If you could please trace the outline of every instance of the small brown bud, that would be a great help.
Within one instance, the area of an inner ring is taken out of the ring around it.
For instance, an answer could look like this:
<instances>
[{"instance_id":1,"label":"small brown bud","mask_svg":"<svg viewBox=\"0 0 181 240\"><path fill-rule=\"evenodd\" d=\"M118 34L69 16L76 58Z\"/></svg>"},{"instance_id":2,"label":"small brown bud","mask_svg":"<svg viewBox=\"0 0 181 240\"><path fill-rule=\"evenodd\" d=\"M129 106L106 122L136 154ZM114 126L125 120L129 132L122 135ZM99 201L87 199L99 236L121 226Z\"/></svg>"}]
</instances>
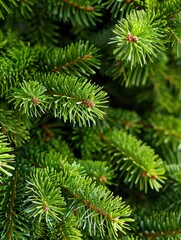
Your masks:
<instances>
[{"instance_id":1,"label":"small brown bud","mask_svg":"<svg viewBox=\"0 0 181 240\"><path fill-rule=\"evenodd\" d=\"M92 108L96 105L95 104L93 101L89 100L82 100L82 104L87 107Z\"/></svg>"},{"instance_id":2,"label":"small brown bud","mask_svg":"<svg viewBox=\"0 0 181 240\"><path fill-rule=\"evenodd\" d=\"M74 212L74 216L76 216L77 209L74 209L73 214Z\"/></svg>"},{"instance_id":3,"label":"small brown bud","mask_svg":"<svg viewBox=\"0 0 181 240\"><path fill-rule=\"evenodd\" d=\"M94 11L94 8L91 6L86 6L85 9L86 11L90 12Z\"/></svg>"},{"instance_id":4,"label":"small brown bud","mask_svg":"<svg viewBox=\"0 0 181 240\"><path fill-rule=\"evenodd\" d=\"M158 178L157 175L152 175L151 178L153 179L157 179Z\"/></svg>"},{"instance_id":5,"label":"small brown bud","mask_svg":"<svg viewBox=\"0 0 181 240\"><path fill-rule=\"evenodd\" d=\"M127 43L134 42L138 42L138 37L136 36L134 36L130 33L128 33L126 37L126 39Z\"/></svg>"},{"instance_id":6,"label":"small brown bud","mask_svg":"<svg viewBox=\"0 0 181 240\"><path fill-rule=\"evenodd\" d=\"M44 211L47 212L49 211L49 207L47 203L44 207Z\"/></svg>"},{"instance_id":7,"label":"small brown bud","mask_svg":"<svg viewBox=\"0 0 181 240\"><path fill-rule=\"evenodd\" d=\"M138 42L138 37L134 36L132 36L132 41L134 42Z\"/></svg>"},{"instance_id":8,"label":"small brown bud","mask_svg":"<svg viewBox=\"0 0 181 240\"><path fill-rule=\"evenodd\" d=\"M32 102L36 105L40 103L39 102L37 98L32 98Z\"/></svg>"},{"instance_id":9,"label":"small brown bud","mask_svg":"<svg viewBox=\"0 0 181 240\"><path fill-rule=\"evenodd\" d=\"M128 33L126 37L127 44L128 42L129 44L132 40L132 34L130 33Z\"/></svg>"},{"instance_id":10,"label":"small brown bud","mask_svg":"<svg viewBox=\"0 0 181 240\"><path fill-rule=\"evenodd\" d=\"M99 178L101 182L106 183L107 181L106 177L102 176Z\"/></svg>"},{"instance_id":11,"label":"small brown bud","mask_svg":"<svg viewBox=\"0 0 181 240\"><path fill-rule=\"evenodd\" d=\"M147 172L145 170L142 174L142 177L146 177L147 176Z\"/></svg>"}]
</instances>

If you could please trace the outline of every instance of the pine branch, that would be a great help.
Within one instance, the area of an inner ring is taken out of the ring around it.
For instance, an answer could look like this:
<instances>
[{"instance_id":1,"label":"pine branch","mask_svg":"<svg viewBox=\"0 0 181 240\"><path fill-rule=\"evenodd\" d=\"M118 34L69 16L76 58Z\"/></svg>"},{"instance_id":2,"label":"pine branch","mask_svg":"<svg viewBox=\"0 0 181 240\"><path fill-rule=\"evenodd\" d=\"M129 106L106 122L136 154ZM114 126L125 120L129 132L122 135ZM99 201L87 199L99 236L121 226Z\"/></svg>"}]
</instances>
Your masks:
<instances>
[{"instance_id":1,"label":"pine branch","mask_svg":"<svg viewBox=\"0 0 181 240\"><path fill-rule=\"evenodd\" d=\"M27 183L26 190L27 188L26 194L27 198L25 201L25 211L29 220L29 221L33 222L36 221L40 222L45 219L47 225L51 227L52 227L52 222L54 221L58 222L62 220L62 217L65 206L64 198L62 197L61 196L61 192L59 187L53 182L51 180L47 173L40 169L36 169L36 170L30 177Z\"/></svg>"},{"instance_id":2,"label":"pine branch","mask_svg":"<svg viewBox=\"0 0 181 240\"><path fill-rule=\"evenodd\" d=\"M50 93L53 98L50 106L53 112L54 116L59 118L63 118L64 122L68 120L74 124L78 122L79 126L90 124L92 122L95 124L94 118L97 117L102 120L104 113L101 109L106 107L105 105L107 102L107 93L103 92L101 87L92 84L85 79L79 79L76 77L65 75L52 74L42 75L42 74L37 76L37 80L44 84L47 89Z\"/></svg>"},{"instance_id":3,"label":"pine branch","mask_svg":"<svg viewBox=\"0 0 181 240\"><path fill-rule=\"evenodd\" d=\"M179 0L166 0L162 2L160 2L156 0L146 0L146 4L145 4L148 10L153 10L153 9L157 11L155 12L161 13L163 15L167 16L168 18L173 15L176 14L178 14L181 10L181 5Z\"/></svg>"},{"instance_id":4,"label":"pine branch","mask_svg":"<svg viewBox=\"0 0 181 240\"><path fill-rule=\"evenodd\" d=\"M91 25L95 25L97 21L100 21L100 16L102 15L101 10L102 8L98 0L87 1L81 0L64 0L61 2L57 4L57 1L53 1L49 0L48 3L48 11L50 16L55 17L64 21L64 22L71 21L72 26L83 26L88 27Z\"/></svg>"},{"instance_id":5,"label":"pine branch","mask_svg":"<svg viewBox=\"0 0 181 240\"><path fill-rule=\"evenodd\" d=\"M180 142L181 138L181 120L170 115L166 115L157 114L153 115L149 118L149 122L151 125L152 130L151 128L150 130L152 131L151 136L152 134L152 141L154 144L154 145L158 146L162 143L166 144L170 142L171 144L175 144L178 146ZM149 128L147 129L149 132ZM154 133L153 131L154 129Z\"/></svg>"},{"instance_id":6,"label":"pine branch","mask_svg":"<svg viewBox=\"0 0 181 240\"><path fill-rule=\"evenodd\" d=\"M30 156L30 161L33 166L40 168L51 167L55 169L58 171L62 170L62 162L67 161L68 161L71 163L75 161L75 156L73 160L68 158L66 154L66 156L64 156L59 152L57 152L53 149L52 149L48 151L39 152L39 153L35 150ZM82 174L86 171L84 170L83 172L83 168L80 168L80 172L78 172ZM28 155L29 157L29 154Z\"/></svg>"},{"instance_id":7,"label":"pine branch","mask_svg":"<svg viewBox=\"0 0 181 240\"><path fill-rule=\"evenodd\" d=\"M66 142L62 140L61 136L55 137L55 136L47 141L43 141L47 138L42 133L36 135L32 135L34 136L25 146L24 144L25 154L25 159L23 160L21 156L21 155L17 158L19 159L20 157L20 164L22 161L22 165L25 165L25 169L22 169L24 173L26 168L27 169L31 168L32 166L40 168L49 167L51 167L50 166L58 171L62 170L61 169L61 162L63 161L67 161L71 164L75 161L76 157L74 155L72 151ZM80 174L83 174L83 171L81 170ZM36 129L35 132L37 133Z\"/></svg>"},{"instance_id":8,"label":"pine branch","mask_svg":"<svg viewBox=\"0 0 181 240\"><path fill-rule=\"evenodd\" d=\"M180 164L181 162L181 152L180 143L179 146L177 141L175 144L173 144L167 143L166 146L167 146L166 148L164 143L160 145L160 147L162 154L163 158L166 162L168 164Z\"/></svg>"},{"instance_id":9,"label":"pine branch","mask_svg":"<svg viewBox=\"0 0 181 240\"><path fill-rule=\"evenodd\" d=\"M18 75L18 71L12 68L14 67L12 61L6 58L1 58L0 61L0 76L1 74L0 80L1 78L0 87L0 96L2 97L6 96L4 95L19 82Z\"/></svg>"},{"instance_id":10,"label":"pine branch","mask_svg":"<svg viewBox=\"0 0 181 240\"><path fill-rule=\"evenodd\" d=\"M138 64L142 67L144 65L149 63L147 62L153 62L157 57L159 53L165 51L164 41L163 38L165 34L164 29L167 22L159 19L159 16L153 13L147 13L142 10L140 11L135 11L128 15L126 19L123 19L116 25L114 30L115 36L110 43L115 43L116 45L115 49L114 49L113 53L116 57L116 59L121 59L130 64L131 69Z\"/></svg>"},{"instance_id":11,"label":"pine branch","mask_svg":"<svg viewBox=\"0 0 181 240\"><path fill-rule=\"evenodd\" d=\"M1 56L0 61L0 71L1 75L0 80L1 78L0 89L1 91L0 96L3 97L11 90L9 89L16 87L23 80L25 80L29 78L34 74L37 69L37 65L35 63L35 50L31 49L29 44L25 44L22 42L18 42L20 43L12 43L12 46L6 49L6 53ZM13 37L13 34L9 36Z\"/></svg>"},{"instance_id":12,"label":"pine branch","mask_svg":"<svg viewBox=\"0 0 181 240\"><path fill-rule=\"evenodd\" d=\"M98 60L99 56L97 53L98 51L99 50L92 45L89 45L89 41L85 42L85 43L81 41L78 42L70 45L64 48L55 48L51 50L45 52L45 57L44 54L42 55L43 63L46 67L47 72L59 72L68 74L72 74L79 77L84 76L90 76L90 74L95 74L95 72L94 68L99 68L100 63L99 58Z\"/></svg>"},{"instance_id":13,"label":"pine branch","mask_svg":"<svg viewBox=\"0 0 181 240\"><path fill-rule=\"evenodd\" d=\"M56 199L60 198L60 191L58 186L61 186L62 192L65 196L67 205L65 218L73 214L76 215L78 229L87 226L90 235L95 235L97 231L103 236L108 232L110 237L116 238L118 230L124 233L124 230L128 228L126 222L133 221L129 216L131 212L128 206L118 197L114 198L112 193L103 186L96 186L91 179L82 174L83 170L80 166L75 163L72 166L60 159L59 162L53 160L47 155L43 163L45 169L37 169L35 173L32 174L28 182L28 190L26 194L29 198L24 202L30 205L26 209L29 219L36 218L40 222L45 219L49 226L51 227L51 217L57 222L57 215L59 211L55 204L62 204L62 201L56 201ZM58 185L53 186L55 179L56 179ZM34 205L39 206L37 209ZM97 225L98 222L101 223Z\"/></svg>"},{"instance_id":14,"label":"pine branch","mask_svg":"<svg viewBox=\"0 0 181 240\"><path fill-rule=\"evenodd\" d=\"M61 223L54 229L52 229L52 235L55 237L51 237L51 239L58 240L73 240L71 239L79 240L83 240L81 232L75 227L76 223L76 217L74 215L72 216Z\"/></svg>"},{"instance_id":15,"label":"pine branch","mask_svg":"<svg viewBox=\"0 0 181 240\"><path fill-rule=\"evenodd\" d=\"M36 61L37 61L36 49L31 48L29 43L25 43L20 41L17 45L17 46L7 50L7 56L12 60L14 69L16 69L17 70L19 74L19 78L23 79L23 80L27 79L37 72L37 66Z\"/></svg>"},{"instance_id":16,"label":"pine branch","mask_svg":"<svg viewBox=\"0 0 181 240\"><path fill-rule=\"evenodd\" d=\"M21 195L24 190L24 188L20 181L19 175L17 171L16 171L14 175L11 179L12 180L6 179L4 179L5 184L1 184L0 187L0 194L1 198L0 205L1 203L0 214L0 231L1 229L0 235L1 239L13 240L22 239L26 239L29 235L29 229L28 224L26 219L23 215L22 202L23 200Z\"/></svg>"},{"instance_id":17,"label":"pine branch","mask_svg":"<svg viewBox=\"0 0 181 240\"><path fill-rule=\"evenodd\" d=\"M171 46L173 50L173 51L177 58L179 58L181 55L181 33L180 29L181 23L181 12L174 17L172 17L169 23L170 36L172 43L171 41Z\"/></svg>"},{"instance_id":18,"label":"pine branch","mask_svg":"<svg viewBox=\"0 0 181 240\"><path fill-rule=\"evenodd\" d=\"M22 114L26 114L29 116L33 116L38 117L36 116L41 116L41 114L45 112L48 107L48 102L49 102L51 98L44 93L48 90L42 85L37 81L33 81L25 82L25 81L17 88L13 89L12 97L11 95L8 103L13 102L15 111L16 109L22 113Z\"/></svg>"},{"instance_id":19,"label":"pine branch","mask_svg":"<svg viewBox=\"0 0 181 240\"><path fill-rule=\"evenodd\" d=\"M104 4L103 2L103 6L106 6L106 8L111 10L111 15L112 13L113 18L119 18L123 17L125 12L128 13L129 13L134 9L139 9L139 10L143 8L143 4L139 1L135 0L107 0Z\"/></svg>"},{"instance_id":20,"label":"pine branch","mask_svg":"<svg viewBox=\"0 0 181 240\"><path fill-rule=\"evenodd\" d=\"M13 143L17 146L22 146L29 138L29 133L27 129L29 128L30 124L29 120L25 118L22 118L24 117L17 114L17 113L12 110L8 110L6 105L1 105L0 108L0 124L2 128L2 132L6 135L7 135L8 140Z\"/></svg>"},{"instance_id":21,"label":"pine branch","mask_svg":"<svg viewBox=\"0 0 181 240\"><path fill-rule=\"evenodd\" d=\"M94 182L93 184L91 179L87 177L82 177L74 172L75 166L73 167L67 164L63 164L63 172L60 173L60 183L66 193L68 193L72 200L69 206L70 213L75 212L77 219L77 224L78 228L87 227L90 235L96 235L97 231L103 238L106 234L106 231L108 231L109 236L115 239L117 238L117 232L119 231L125 234L125 230L128 229L127 223L133 220L129 217L131 212L128 205L127 207L123 201L118 197L114 198L112 193L103 186L96 186Z\"/></svg>"},{"instance_id":22,"label":"pine branch","mask_svg":"<svg viewBox=\"0 0 181 240\"><path fill-rule=\"evenodd\" d=\"M181 164L177 165L179 164L169 164L171 165L166 165L166 168L168 176L171 182L171 186L172 190L176 193L180 193L181 189Z\"/></svg>"},{"instance_id":23,"label":"pine branch","mask_svg":"<svg viewBox=\"0 0 181 240\"><path fill-rule=\"evenodd\" d=\"M179 239L181 234L180 227L180 216L178 212L164 213L153 213L152 216L148 217L144 217L143 219L140 219L140 226L141 230L140 235L142 238L143 239L148 239L152 240L157 239L165 240L169 238L170 239Z\"/></svg>"},{"instance_id":24,"label":"pine branch","mask_svg":"<svg viewBox=\"0 0 181 240\"><path fill-rule=\"evenodd\" d=\"M109 132L109 133L102 137L105 142L105 151L111 153L111 160L115 162L120 166L120 169L125 176L124 181L126 183L130 183L130 186L133 187L133 184L138 184L140 189L146 192L149 184L151 188L158 191L162 187L161 184L163 184L165 179L166 179L164 175L165 171L162 160L155 155L154 150L147 146L140 140L138 140L133 136L121 130L121 131L115 129L115 130Z\"/></svg>"},{"instance_id":25,"label":"pine branch","mask_svg":"<svg viewBox=\"0 0 181 240\"><path fill-rule=\"evenodd\" d=\"M13 168L12 163L14 163L14 157L16 157L12 154L8 154L11 152L12 152L12 148L8 147L7 139L1 132L0 135L0 172L7 175L8 176L12 176L13 174L12 175L12 170L14 170L14 166ZM0 173L0 182L2 182L1 178L2 179L1 174Z\"/></svg>"},{"instance_id":26,"label":"pine branch","mask_svg":"<svg viewBox=\"0 0 181 240\"><path fill-rule=\"evenodd\" d=\"M15 240L46 240L71 239L97 240L180 239L181 181L181 132L180 116L181 98L180 92L181 40L181 0L64 0L60 1L52 0L44 1L28 0L1 0L0 5L1 28L0 33L0 132L0 173L0 239ZM100 85L104 85L110 97L110 107L106 112L107 94ZM12 148L8 145L7 140L14 146L16 158L12 153ZM89 78L93 75L93 83ZM132 217L136 220L132 225ZM125 203L119 195L123 196Z\"/></svg>"},{"instance_id":27,"label":"pine branch","mask_svg":"<svg viewBox=\"0 0 181 240\"><path fill-rule=\"evenodd\" d=\"M34 0L32 0L25 3L27 7L29 3L31 4L30 9L30 10L33 15L32 17L31 15L31 19L25 19L23 23L24 23L24 28L25 39L36 45L35 46L36 50L34 51L40 52L38 51L42 50L42 46L44 46L48 43L49 46L51 46L58 43L60 38L59 28L60 27L56 25L54 20L49 18L47 14L47 1L45 2L41 1L41 3L38 2ZM33 8L33 12L31 11L32 6ZM34 3L36 3L35 7ZM27 14L23 14L23 16L25 15ZM24 11L24 6L23 9Z\"/></svg>"}]
</instances>

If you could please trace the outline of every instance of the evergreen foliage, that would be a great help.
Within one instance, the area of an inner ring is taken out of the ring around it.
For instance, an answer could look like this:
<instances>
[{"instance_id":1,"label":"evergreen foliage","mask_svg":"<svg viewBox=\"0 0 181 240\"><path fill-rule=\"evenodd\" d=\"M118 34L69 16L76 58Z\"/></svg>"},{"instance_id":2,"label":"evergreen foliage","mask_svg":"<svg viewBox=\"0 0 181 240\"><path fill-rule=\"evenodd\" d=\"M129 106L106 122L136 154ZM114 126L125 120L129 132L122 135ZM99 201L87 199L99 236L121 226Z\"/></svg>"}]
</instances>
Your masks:
<instances>
[{"instance_id":1,"label":"evergreen foliage","mask_svg":"<svg viewBox=\"0 0 181 240\"><path fill-rule=\"evenodd\" d=\"M60 1L50 0L46 1L24 0L1 0L0 5L0 18L1 22L0 39L0 240L84 240L99 239L132 240L181 239L181 78L181 0L175 0L64 0Z\"/></svg>"}]
</instances>

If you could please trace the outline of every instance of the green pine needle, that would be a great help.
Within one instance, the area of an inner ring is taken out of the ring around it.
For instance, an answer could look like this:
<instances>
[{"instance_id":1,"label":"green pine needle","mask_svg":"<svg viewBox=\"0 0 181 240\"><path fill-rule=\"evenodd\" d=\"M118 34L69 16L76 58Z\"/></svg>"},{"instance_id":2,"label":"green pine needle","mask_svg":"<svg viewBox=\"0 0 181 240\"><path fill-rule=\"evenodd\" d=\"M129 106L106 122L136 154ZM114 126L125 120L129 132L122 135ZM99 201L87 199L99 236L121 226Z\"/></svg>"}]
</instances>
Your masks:
<instances>
[{"instance_id":1,"label":"green pine needle","mask_svg":"<svg viewBox=\"0 0 181 240\"><path fill-rule=\"evenodd\" d=\"M12 170L16 169L12 166L12 163L14 163L14 157L16 157L12 154L8 154L13 151L11 147L8 147L7 139L1 132L0 134L0 172L7 175L8 176L12 176ZM0 181L2 181L1 179L1 175L0 177Z\"/></svg>"}]
</instances>

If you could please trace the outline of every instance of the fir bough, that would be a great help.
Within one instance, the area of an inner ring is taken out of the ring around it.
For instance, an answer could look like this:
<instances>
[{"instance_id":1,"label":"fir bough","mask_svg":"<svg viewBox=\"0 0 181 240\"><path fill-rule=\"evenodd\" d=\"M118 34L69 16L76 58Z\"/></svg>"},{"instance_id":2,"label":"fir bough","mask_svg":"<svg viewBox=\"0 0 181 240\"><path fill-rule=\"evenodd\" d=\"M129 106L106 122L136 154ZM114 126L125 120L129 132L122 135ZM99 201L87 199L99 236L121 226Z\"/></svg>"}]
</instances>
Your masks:
<instances>
[{"instance_id":1,"label":"fir bough","mask_svg":"<svg viewBox=\"0 0 181 240\"><path fill-rule=\"evenodd\" d=\"M180 219L181 199L181 85L180 77L181 59L181 0L95 0L91 1L75 0L63 0L58 2L54 0L27 1L1 0L0 5L1 30L0 35L0 240L49 240L68 239L101 240L180 239L181 235Z\"/></svg>"}]
</instances>

